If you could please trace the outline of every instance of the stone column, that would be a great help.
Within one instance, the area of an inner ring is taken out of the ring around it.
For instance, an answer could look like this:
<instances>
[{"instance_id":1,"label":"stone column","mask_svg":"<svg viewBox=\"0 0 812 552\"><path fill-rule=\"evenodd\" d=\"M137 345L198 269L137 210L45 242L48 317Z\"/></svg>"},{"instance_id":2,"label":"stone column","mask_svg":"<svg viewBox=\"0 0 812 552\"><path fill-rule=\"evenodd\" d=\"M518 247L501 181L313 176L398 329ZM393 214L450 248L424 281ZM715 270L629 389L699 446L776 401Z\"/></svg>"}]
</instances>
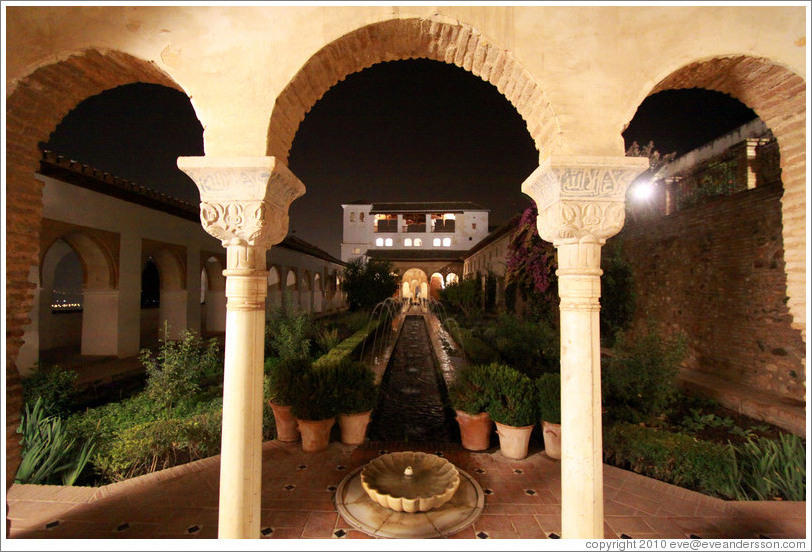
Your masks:
<instances>
[{"instance_id":1,"label":"stone column","mask_svg":"<svg viewBox=\"0 0 812 552\"><path fill-rule=\"evenodd\" d=\"M542 239L554 243L558 253L558 280L561 320L561 397L562 447L561 468L562 490L562 534L563 538L584 539L603 538L603 491L599 305L600 289L600 252L605 240L614 235L622 228L625 218L625 192L631 180L648 167L648 159L625 157L554 157L543 161L540 167L522 184L522 191L534 199L538 208L537 226Z\"/></svg>"},{"instance_id":2,"label":"stone column","mask_svg":"<svg viewBox=\"0 0 812 552\"><path fill-rule=\"evenodd\" d=\"M288 210L291 202L304 193L304 186L288 169L273 157L236 158L180 157L177 165L195 181L201 194L201 223L206 231L220 240L227 250L226 287L227 304L218 538L260 538L260 511L265 301L267 290L266 252L272 245L281 242L288 230Z\"/></svg>"}]
</instances>

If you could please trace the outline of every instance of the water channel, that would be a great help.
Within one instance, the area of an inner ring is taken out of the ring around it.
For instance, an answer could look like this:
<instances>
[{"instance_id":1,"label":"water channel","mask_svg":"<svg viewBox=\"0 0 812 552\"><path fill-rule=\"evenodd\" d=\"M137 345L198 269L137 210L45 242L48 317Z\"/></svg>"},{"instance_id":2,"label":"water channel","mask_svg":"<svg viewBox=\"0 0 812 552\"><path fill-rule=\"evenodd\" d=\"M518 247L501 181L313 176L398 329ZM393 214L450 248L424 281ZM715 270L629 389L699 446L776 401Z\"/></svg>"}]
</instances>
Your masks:
<instances>
[{"instance_id":1,"label":"water channel","mask_svg":"<svg viewBox=\"0 0 812 552\"><path fill-rule=\"evenodd\" d=\"M372 441L451 442L458 440L459 431L451 410L447 407L447 389L442 376L437 368L427 327L423 315L407 315L381 382L378 405L374 412L368 435Z\"/></svg>"}]
</instances>

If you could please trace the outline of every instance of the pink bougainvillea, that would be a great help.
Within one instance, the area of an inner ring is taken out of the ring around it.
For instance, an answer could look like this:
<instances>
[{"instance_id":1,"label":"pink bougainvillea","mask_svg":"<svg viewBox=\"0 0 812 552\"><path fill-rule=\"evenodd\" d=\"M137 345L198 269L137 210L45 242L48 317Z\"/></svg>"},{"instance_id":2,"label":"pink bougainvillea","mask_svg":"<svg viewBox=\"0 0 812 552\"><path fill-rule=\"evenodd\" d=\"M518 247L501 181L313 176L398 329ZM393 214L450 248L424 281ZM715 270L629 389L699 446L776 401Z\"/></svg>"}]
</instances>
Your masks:
<instances>
[{"instance_id":1,"label":"pink bougainvillea","mask_svg":"<svg viewBox=\"0 0 812 552\"><path fill-rule=\"evenodd\" d=\"M553 245L541 239L536 226L537 209L534 203L524 211L518 224L518 228L508 248L506 263L506 283L515 285L525 293L533 293L549 301L555 292L555 271L557 267L555 249Z\"/></svg>"}]
</instances>

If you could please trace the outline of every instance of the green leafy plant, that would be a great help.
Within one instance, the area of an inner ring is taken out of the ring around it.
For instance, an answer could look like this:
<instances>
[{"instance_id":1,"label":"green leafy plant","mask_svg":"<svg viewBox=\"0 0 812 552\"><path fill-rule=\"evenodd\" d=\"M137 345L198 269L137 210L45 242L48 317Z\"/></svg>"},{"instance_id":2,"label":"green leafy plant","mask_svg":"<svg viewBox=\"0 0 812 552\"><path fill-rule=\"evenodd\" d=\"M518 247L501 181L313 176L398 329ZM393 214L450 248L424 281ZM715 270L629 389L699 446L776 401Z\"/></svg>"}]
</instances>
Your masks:
<instances>
[{"instance_id":1,"label":"green leafy plant","mask_svg":"<svg viewBox=\"0 0 812 552\"><path fill-rule=\"evenodd\" d=\"M72 486L84 469L94 449L92 441L88 440L79 445L74 437L70 437L59 416L47 415L42 398L37 398L33 404L25 404L20 426L17 432L22 434L21 443L22 450L21 454L22 460L15 477L15 482L26 484L58 484Z\"/></svg>"},{"instance_id":2,"label":"green leafy plant","mask_svg":"<svg viewBox=\"0 0 812 552\"><path fill-rule=\"evenodd\" d=\"M561 381L560 374L556 373L542 374L535 382L538 395L538 400L540 415L540 419L555 424L561 424Z\"/></svg>"},{"instance_id":3,"label":"green leafy plant","mask_svg":"<svg viewBox=\"0 0 812 552\"><path fill-rule=\"evenodd\" d=\"M628 423L616 423L605 428L603 436L604 461L609 464L663 481L714 496L728 496L729 475L733 467L733 457L729 446L696 439L689 435L670 432Z\"/></svg>"},{"instance_id":4,"label":"green leafy plant","mask_svg":"<svg viewBox=\"0 0 812 552\"><path fill-rule=\"evenodd\" d=\"M63 415L68 412L72 400L72 396L76 391L76 383L78 376L77 372L41 363L37 363L32 373L22 381L24 403L33 405L38 398L42 399L43 408L52 414Z\"/></svg>"},{"instance_id":5,"label":"green leafy plant","mask_svg":"<svg viewBox=\"0 0 812 552\"><path fill-rule=\"evenodd\" d=\"M304 420L322 420L332 418L338 415L341 407L339 389L340 383L338 379L335 365L312 366L297 378L296 386L291 398L291 412L296 418Z\"/></svg>"},{"instance_id":6,"label":"green leafy plant","mask_svg":"<svg viewBox=\"0 0 812 552\"><path fill-rule=\"evenodd\" d=\"M731 445L733 452L733 465L729 475L729 492L731 497L737 500L763 500L782 499L803 502L806 498L806 454L804 442L795 435L781 434L778 440L763 438L750 439L740 446Z\"/></svg>"},{"instance_id":7,"label":"green leafy plant","mask_svg":"<svg viewBox=\"0 0 812 552\"><path fill-rule=\"evenodd\" d=\"M374 409L377 403L378 395L378 387L375 383L375 374L366 363L347 359L332 367L338 390L339 414L356 414L370 411Z\"/></svg>"},{"instance_id":8,"label":"green leafy plant","mask_svg":"<svg viewBox=\"0 0 812 552\"><path fill-rule=\"evenodd\" d=\"M622 245L620 235L611 241L613 247L607 247L606 255L602 255L601 266L603 273L601 280L601 301L600 318L601 340L604 345L609 347L613 346L618 332L627 330L633 319L636 307L636 295L634 285L634 276L631 265L622 255Z\"/></svg>"},{"instance_id":9,"label":"green leafy plant","mask_svg":"<svg viewBox=\"0 0 812 552\"><path fill-rule=\"evenodd\" d=\"M560 363L560 355L559 334L558 330L547 323L524 321L511 314L503 313L485 327L482 332L482 338L491 347L497 350L502 361L533 379L546 372L558 372Z\"/></svg>"},{"instance_id":10,"label":"green leafy plant","mask_svg":"<svg viewBox=\"0 0 812 552\"><path fill-rule=\"evenodd\" d=\"M143 349L138 357L145 368L148 377L146 391L147 395L162 408L172 410L178 403L191 397L199 391L201 378L222 374L222 362L217 341L213 339L205 342L192 331L186 331L179 341L167 339L168 329L166 328L157 354L153 354L149 349Z\"/></svg>"},{"instance_id":11,"label":"green leafy plant","mask_svg":"<svg viewBox=\"0 0 812 552\"><path fill-rule=\"evenodd\" d=\"M277 356L284 360L310 358L311 346L314 330L312 317L301 307L294 305L290 297L286 296L286 308L277 307L270 313L265 329L265 348L266 356Z\"/></svg>"},{"instance_id":12,"label":"green leafy plant","mask_svg":"<svg viewBox=\"0 0 812 552\"><path fill-rule=\"evenodd\" d=\"M486 412L491 402L492 387L489 383L492 373L493 365L466 364L455 371L455 379L448 388L448 394L451 404L454 409L474 415Z\"/></svg>"},{"instance_id":13,"label":"green leafy plant","mask_svg":"<svg viewBox=\"0 0 812 552\"><path fill-rule=\"evenodd\" d=\"M538 420L537 394L533 381L525 375L509 366L502 364L494 364L492 368L492 376L490 380L490 388L493 398L488 407L488 412L493 420L504 425L519 427L534 425Z\"/></svg>"},{"instance_id":14,"label":"green leafy plant","mask_svg":"<svg viewBox=\"0 0 812 552\"><path fill-rule=\"evenodd\" d=\"M267 395L270 400L276 404L282 406L292 405L296 395L300 392L299 385L300 378L311 369L311 362L304 358L292 358L281 360L271 358L266 360L265 366L267 385Z\"/></svg>"},{"instance_id":15,"label":"green leafy plant","mask_svg":"<svg viewBox=\"0 0 812 552\"><path fill-rule=\"evenodd\" d=\"M448 285L443 289L439 290L439 299L449 312L460 313L467 317L482 309L483 301L482 281L478 274L475 276L469 276Z\"/></svg>"},{"instance_id":16,"label":"green leafy plant","mask_svg":"<svg viewBox=\"0 0 812 552\"><path fill-rule=\"evenodd\" d=\"M602 361L602 384L604 392L604 405L612 418L624 421L639 422L660 414L671 404L677 395L677 388L675 382L680 363L686 355L685 337L681 334L673 339L668 340L661 337L659 333L650 328L648 333L629 341L623 332L618 332L615 351L616 355Z\"/></svg>"}]
</instances>

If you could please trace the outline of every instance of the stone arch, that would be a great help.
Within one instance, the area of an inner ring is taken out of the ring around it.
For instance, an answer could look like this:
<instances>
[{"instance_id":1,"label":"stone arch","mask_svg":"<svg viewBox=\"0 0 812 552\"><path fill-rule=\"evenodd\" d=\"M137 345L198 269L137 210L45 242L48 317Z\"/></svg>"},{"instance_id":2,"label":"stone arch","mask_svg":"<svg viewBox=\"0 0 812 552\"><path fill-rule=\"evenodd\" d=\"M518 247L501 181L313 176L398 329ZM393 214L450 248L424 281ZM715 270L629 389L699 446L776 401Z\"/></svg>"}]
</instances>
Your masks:
<instances>
[{"instance_id":1,"label":"stone arch","mask_svg":"<svg viewBox=\"0 0 812 552\"><path fill-rule=\"evenodd\" d=\"M776 138L780 149L780 162L784 192L782 199L783 242L786 265L788 307L793 319L793 327L800 330L806 340L806 211L806 88L804 78L771 60L741 55L730 55L698 60L673 71L655 85L646 96L670 89L702 88L727 94L737 99L756 112Z\"/></svg>"},{"instance_id":2,"label":"stone arch","mask_svg":"<svg viewBox=\"0 0 812 552\"><path fill-rule=\"evenodd\" d=\"M40 281L43 281L42 262L47 252L57 241L61 240L68 244L78 257L83 269L83 289L112 289L118 286L118 268L113 254L103 242L95 237L80 230L66 232L47 241L42 248L41 255L38 262L40 270Z\"/></svg>"},{"instance_id":3,"label":"stone arch","mask_svg":"<svg viewBox=\"0 0 812 552\"><path fill-rule=\"evenodd\" d=\"M11 484L19 462L19 440L15 431L20 419L22 404L21 384L15 361L22 343L23 327L28 321L27 314L33 304L33 291L28 282L29 271L39 260L39 230L42 219L42 183L35 179L41 156L38 144L46 141L62 119L83 100L109 89L138 82L162 85L184 91L176 82L153 63L119 51L84 50L54 63L43 64L22 79L11 83L6 105L7 194L6 225L6 289L7 297L6 320L6 422L7 426L6 485Z\"/></svg>"},{"instance_id":4,"label":"stone arch","mask_svg":"<svg viewBox=\"0 0 812 552\"><path fill-rule=\"evenodd\" d=\"M445 288L445 279L440 272L434 272L431 276L429 282L429 297L435 300L439 300L439 291Z\"/></svg>"},{"instance_id":5,"label":"stone arch","mask_svg":"<svg viewBox=\"0 0 812 552\"><path fill-rule=\"evenodd\" d=\"M280 307L282 303L282 295L281 272L278 266L272 265L268 269L268 294L266 302L266 312L270 313L276 308Z\"/></svg>"},{"instance_id":6,"label":"stone arch","mask_svg":"<svg viewBox=\"0 0 812 552\"><path fill-rule=\"evenodd\" d=\"M313 278L313 313L321 313L323 310L323 304L324 292L323 279L320 272L315 272Z\"/></svg>"},{"instance_id":7,"label":"stone arch","mask_svg":"<svg viewBox=\"0 0 812 552\"><path fill-rule=\"evenodd\" d=\"M226 314L225 278L223 274L225 262L221 255L209 254L204 253L201 257L202 261L202 273L206 275L207 287L201 291L205 294L205 300L201 308L201 329L205 332L225 332Z\"/></svg>"},{"instance_id":8,"label":"stone arch","mask_svg":"<svg viewBox=\"0 0 812 552\"><path fill-rule=\"evenodd\" d=\"M287 163L294 137L306 114L327 90L349 75L381 62L422 58L456 65L494 85L517 110L524 120L538 150L545 156L550 148L560 144L561 130L559 120L545 92L527 70L519 64L510 52L492 43L474 27L461 23L428 18L407 18L382 21L359 28L346 34L323 47L310 58L277 97L271 116L268 131L267 153Z\"/></svg>"},{"instance_id":9,"label":"stone arch","mask_svg":"<svg viewBox=\"0 0 812 552\"><path fill-rule=\"evenodd\" d=\"M142 270L146 267L147 261L151 260L158 270L160 287L160 299L157 320L142 316L142 336L149 344L156 339L163 336L164 324L168 326L168 338L174 340L181 339L188 327L187 310L187 302L188 292L186 284L186 253L184 247L144 240L142 250Z\"/></svg>"},{"instance_id":10,"label":"stone arch","mask_svg":"<svg viewBox=\"0 0 812 552\"><path fill-rule=\"evenodd\" d=\"M417 268L408 268L403 274L401 281L401 288L402 298L406 299L421 298L426 298L428 291L428 276L424 270Z\"/></svg>"},{"instance_id":11,"label":"stone arch","mask_svg":"<svg viewBox=\"0 0 812 552\"><path fill-rule=\"evenodd\" d=\"M312 285L312 277L310 271L303 269L302 273L300 289L300 301L301 305L306 312L311 312L312 308L312 298L313 294Z\"/></svg>"},{"instance_id":12,"label":"stone arch","mask_svg":"<svg viewBox=\"0 0 812 552\"><path fill-rule=\"evenodd\" d=\"M284 301L285 308L289 305L295 308L299 306L299 285L297 271L293 268L289 268L286 273L285 281L284 294L286 298Z\"/></svg>"}]
</instances>

